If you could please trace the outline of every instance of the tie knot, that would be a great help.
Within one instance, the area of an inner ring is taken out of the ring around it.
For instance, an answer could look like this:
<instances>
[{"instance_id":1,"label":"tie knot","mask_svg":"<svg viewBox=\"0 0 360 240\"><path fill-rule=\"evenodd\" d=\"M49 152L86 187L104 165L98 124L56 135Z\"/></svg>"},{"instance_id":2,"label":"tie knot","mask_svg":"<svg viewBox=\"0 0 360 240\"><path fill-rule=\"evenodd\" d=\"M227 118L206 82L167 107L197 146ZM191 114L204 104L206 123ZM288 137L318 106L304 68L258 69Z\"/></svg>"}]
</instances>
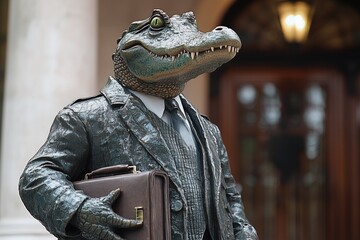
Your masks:
<instances>
[{"instance_id":1,"label":"tie knot","mask_svg":"<svg viewBox=\"0 0 360 240\"><path fill-rule=\"evenodd\" d=\"M165 102L165 108L170 112L176 111L179 110L179 106L176 100L174 99L166 99Z\"/></svg>"}]
</instances>

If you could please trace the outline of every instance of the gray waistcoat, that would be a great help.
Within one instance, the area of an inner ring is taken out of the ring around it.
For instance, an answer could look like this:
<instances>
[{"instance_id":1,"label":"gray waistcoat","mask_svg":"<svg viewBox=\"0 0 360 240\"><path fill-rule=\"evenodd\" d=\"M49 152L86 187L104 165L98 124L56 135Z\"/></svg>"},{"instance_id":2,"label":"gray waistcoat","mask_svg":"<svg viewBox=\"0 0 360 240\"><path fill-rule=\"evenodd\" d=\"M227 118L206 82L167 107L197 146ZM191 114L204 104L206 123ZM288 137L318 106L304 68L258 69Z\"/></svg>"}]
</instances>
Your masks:
<instances>
[{"instance_id":1,"label":"gray waistcoat","mask_svg":"<svg viewBox=\"0 0 360 240\"><path fill-rule=\"evenodd\" d=\"M189 147L184 141L179 133L159 118L154 118L158 127L173 155L178 172L180 177L187 202L188 210L187 220L188 222L187 226L188 240L201 240L206 228L206 215L204 205L203 169L201 161L201 153L193 147Z\"/></svg>"}]
</instances>

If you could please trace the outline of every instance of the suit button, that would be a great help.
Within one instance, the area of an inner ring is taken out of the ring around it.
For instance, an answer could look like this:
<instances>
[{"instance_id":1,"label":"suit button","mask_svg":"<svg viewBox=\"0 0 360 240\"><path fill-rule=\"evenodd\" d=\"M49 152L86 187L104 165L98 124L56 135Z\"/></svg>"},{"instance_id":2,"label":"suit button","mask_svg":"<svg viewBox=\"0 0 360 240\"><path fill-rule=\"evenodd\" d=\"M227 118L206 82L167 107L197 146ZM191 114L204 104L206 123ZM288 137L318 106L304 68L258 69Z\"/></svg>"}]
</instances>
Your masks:
<instances>
[{"instance_id":1,"label":"suit button","mask_svg":"<svg viewBox=\"0 0 360 240\"><path fill-rule=\"evenodd\" d=\"M176 212L180 211L183 207L183 203L179 200L177 200L171 203L171 210L175 211Z\"/></svg>"}]
</instances>

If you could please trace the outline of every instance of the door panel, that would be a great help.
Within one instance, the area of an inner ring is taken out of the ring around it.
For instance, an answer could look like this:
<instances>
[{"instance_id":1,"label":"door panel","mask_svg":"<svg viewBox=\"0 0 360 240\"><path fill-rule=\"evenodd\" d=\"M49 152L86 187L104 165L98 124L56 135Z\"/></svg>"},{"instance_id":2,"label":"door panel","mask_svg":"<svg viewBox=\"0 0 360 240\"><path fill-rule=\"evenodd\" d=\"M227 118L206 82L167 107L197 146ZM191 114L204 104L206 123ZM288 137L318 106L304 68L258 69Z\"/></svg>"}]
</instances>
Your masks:
<instances>
[{"instance_id":1,"label":"door panel","mask_svg":"<svg viewBox=\"0 0 360 240\"><path fill-rule=\"evenodd\" d=\"M342 76L337 72L318 69L252 69L248 70L232 69L224 73L220 78L219 115L218 121L228 152L233 175L241 187L247 216L258 232L260 239L267 240L302 240L343 239L346 226L345 221L339 223L339 219L345 219L345 166L344 161L343 98Z\"/></svg>"}]
</instances>

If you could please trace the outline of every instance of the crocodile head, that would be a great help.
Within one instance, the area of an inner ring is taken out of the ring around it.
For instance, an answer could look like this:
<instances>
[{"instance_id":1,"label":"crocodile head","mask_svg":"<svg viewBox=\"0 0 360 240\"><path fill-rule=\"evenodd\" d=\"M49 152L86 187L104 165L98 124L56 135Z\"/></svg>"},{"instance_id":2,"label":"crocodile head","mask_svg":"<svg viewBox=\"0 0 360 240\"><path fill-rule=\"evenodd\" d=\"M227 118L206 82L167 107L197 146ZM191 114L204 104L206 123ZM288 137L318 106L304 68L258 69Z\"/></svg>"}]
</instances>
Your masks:
<instances>
[{"instance_id":1,"label":"crocodile head","mask_svg":"<svg viewBox=\"0 0 360 240\"><path fill-rule=\"evenodd\" d=\"M174 97L183 91L186 82L205 72L211 72L234 57L241 47L241 43L237 34L232 30L224 26L216 27L213 31L204 33L199 31L197 26L195 17L192 12L188 12L181 15L175 15L170 18L166 13L159 9L155 9L152 15L147 19L140 21L133 22L118 41L116 50L113 55L115 78L124 85L133 90L165 98Z\"/></svg>"}]
</instances>

